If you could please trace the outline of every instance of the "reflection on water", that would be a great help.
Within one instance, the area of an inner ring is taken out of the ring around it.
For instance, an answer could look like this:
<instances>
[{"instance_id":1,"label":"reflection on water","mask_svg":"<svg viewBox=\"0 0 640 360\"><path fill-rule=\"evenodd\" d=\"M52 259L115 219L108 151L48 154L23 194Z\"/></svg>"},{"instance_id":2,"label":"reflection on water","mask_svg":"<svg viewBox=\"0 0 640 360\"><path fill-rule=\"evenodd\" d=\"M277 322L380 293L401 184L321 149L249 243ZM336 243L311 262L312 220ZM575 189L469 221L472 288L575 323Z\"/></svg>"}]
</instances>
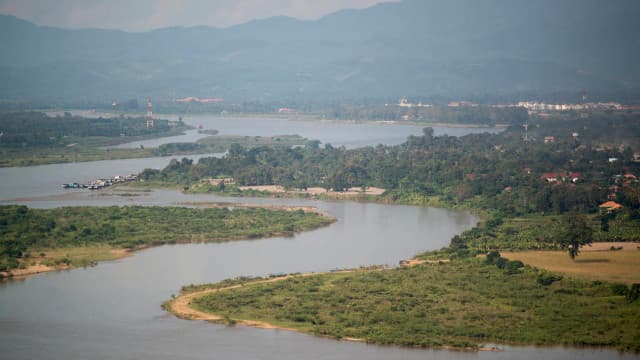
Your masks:
<instances>
[{"instance_id":1,"label":"reflection on water","mask_svg":"<svg viewBox=\"0 0 640 360\"><path fill-rule=\"evenodd\" d=\"M12 359L50 358L93 359L313 359L537 359L632 359L636 357L607 350L522 347L503 347L503 352L482 352L476 353L407 349L336 341L283 331L224 326L181 320L167 315L159 305L186 284L212 282L241 275L264 275L277 272L319 271L370 264L393 264L420 251L435 249L447 245L451 236L473 226L477 220L468 213L429 208L345 202L329 202L297 199L229 198L210 195L183 194L176 191L162 190L135 197L108 196L86 193L21 201L31 206L48 207L67 205L114 205L121 204L166 205L197 202L232 202L260 204L315 206L337 218L338 222L330 226L291 237L221 243L162 246L136 253L133 257L100 264L96 267L39 275L20 282L11 282L0 285L0 349Z\"/></svg>"},{"instance_id":2,"label":"reflection on water","mask_svg":"<svg viewBox=\"0 0 640 360\"><path fill-rule=\"evenodd\" d=\"M96 267L38 275L23 281L13 281L0 284L0 359L237 359L500 359L638 359L633 355L622 355L610 350L518 347L503 347L503 352L454 352L385 347L331 340L284 331L224 326L176 319L161 309L160 304L186 284L213 282L242 275L265 275L270 273L320 271L371 264L394 264L421 251L436 249L447 245L452 236L475 225L477 219L468 213L420 207L288 199L246 198L227 198L211 195L183 194L177 191L161 190L127 197L112 189L98 192L61 190L60 184L140 171L146 167L161 168L169 162L169 158L154 158L0 169L0 199L5 203L19 203L42 208L77 205L172 205L197 202L233 202L273 205L296 205L315 206L337 218L338 222L330 226L291 237L209 244L193 244L156 247L139 252L128 258L100 264ZM336 125L324 135L299 134L339 144L357 144L360 139L376 139L374 132L385 128L375 125L365 128L351 124L341 128L340 134L335 134ZM280 120L262 123L252 122L265 136L281 134ZM238 131L248 125L241 119L226 119L228 133L243 134ZM403 141L407 132L381 136L384 141ZM206 127L221 129L220 119L203 120ZM321 134L322 124L311 123L308 128ZM410 133L419 129L396 126ZM359 138L359 131L371 132Z\"/></svg>"}]
</instances>

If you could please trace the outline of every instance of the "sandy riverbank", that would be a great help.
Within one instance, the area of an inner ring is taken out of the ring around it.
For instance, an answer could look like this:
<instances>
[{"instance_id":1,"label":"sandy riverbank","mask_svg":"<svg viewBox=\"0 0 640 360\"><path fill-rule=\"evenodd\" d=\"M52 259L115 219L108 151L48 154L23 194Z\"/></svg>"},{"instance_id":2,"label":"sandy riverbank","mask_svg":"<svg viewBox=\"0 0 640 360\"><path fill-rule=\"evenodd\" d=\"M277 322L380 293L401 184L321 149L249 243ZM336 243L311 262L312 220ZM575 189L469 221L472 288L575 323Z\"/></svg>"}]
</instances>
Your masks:
<instances>
[{"instance_id":1,"label":"sandy riverbank","mask_svg":"<svg viewBox=\"0 0 640 360\"><path fill-rule=\"evenodd\" d=\"M382 195L385 191L385 189L374 187L367 187L363 189L359 187L353 187L341 192L330 190L320 187L310 187L306 189L286 189L285 187L278 185L262 185L260 186L241 186L238 188L242 191L252 190L276 194L281 194L285 193L290 194L311 195L312 196L325 195L336 198L350 198L362 195L366 195L377 196Z\"/></svg>"},{"instance_id":2,"label":"sandy riverbank","mask_svg":"<svg viewBox=\"0 0 640 360\"><path fill-rule=\"evenodd\" d=\"M36 264L29 265L25 268L12 269L12 270L0 272L1 278L6 279L19 279L43 273L73 269L75 266L69 264L49 265L43 263L48 259L57 259L61 257L60 253L64 251L66 257L70 257L75 259L90 258L96 260L92 260L90 266L97 264L97 262L118 260L132 255L133 251L144 249L143 247L135 249L116 249L105 246L90 246L86 247L65 248L47 251L43 251L46 256L36 260Z\"/></svg>"},{"instance_id":3,"label":"sandy riverbank","mask_svg":"<svg viewBox=\"0 0 640 360\"><path fill-rule=\"evenodd\" d=\"M224 323L228 321L222 315L204 312L194 308L190 305L194 299L216 292L233 290L241 287L281 281L295 277L303 277L326 274L327 273L306 273L302 274L288 275L261 280L251 281L247 283L229 286L221 288L207 289L191 292L183 293L169 301L165 305L165 309L175 315L176 317L188 320L196 320L213 322L218 323ZM233 319L237 324L259 328L284 330L288 331L303 332L302 330L293 328L285 327L265 322L252 320L239 320ZM386 266L373 266L354 269L347 269L332 271L331 274L340 273L351 273L359 271L384 271L392 268ZM416 259L403 260L402 266L411 267L426 263L446 263L450 261L449 259L431 261ZM361 342L365 340L362 339L345 337L340 340Z\"/></svg>"},{"instance_id":4,"label":"sandy riverbank","mask_svg":"<svg viewBox=\"0 0 640 360\"><path fill-rule=\"evenodd\" d=\"M203 312L191 306L192 300L213 293L232 290L245 285L234 285L232 286L215 289L207 289L190 293L182 294L169 302L165 308L176 316L183 319L190 320L197 320L213 322L224 322L224 317L220 315ZM300 331L296 329L281 327L264 322L248 320L243 320L236 322L240 324L260 328L285 330L289 331ZM295 275L287 275L280 277L251 282L252 285L280 281L291 278ZM314 273L296 275L294 276L307 276L314 275Z\"/></svg>"}]
</instances>

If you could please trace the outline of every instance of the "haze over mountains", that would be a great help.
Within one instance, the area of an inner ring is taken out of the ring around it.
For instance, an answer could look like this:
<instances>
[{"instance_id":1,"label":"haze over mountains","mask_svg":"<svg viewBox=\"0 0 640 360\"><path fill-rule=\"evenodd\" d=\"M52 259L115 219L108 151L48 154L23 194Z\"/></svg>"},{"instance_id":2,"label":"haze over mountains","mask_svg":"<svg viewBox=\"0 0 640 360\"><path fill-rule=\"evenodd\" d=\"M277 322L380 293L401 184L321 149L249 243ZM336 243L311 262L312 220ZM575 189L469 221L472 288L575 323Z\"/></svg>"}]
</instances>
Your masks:
<instances>
[{"instance_id":1,"label":"haze over mountains","mask_svg":"<svg viewBox=\"0 0 640 360\"><path fill-rule=\"evenodd\" d=\"M568 91L623 91L640 87L640 2L633 0L446 0L405 0L399 3L385 3L367 9L341 11L315 21L304 21L282 17L259 20L225 29L203 27L162 29L143 33L88 29L70 30L37 26L10 16L0 16L0 98L9 99L121 99L131 97L177 98L186 96L219 97L232 101L260 101L297 100L330 101L338 99L393 98L404 96L466 96L470 95Z\"/></svg>"}]
</instances>

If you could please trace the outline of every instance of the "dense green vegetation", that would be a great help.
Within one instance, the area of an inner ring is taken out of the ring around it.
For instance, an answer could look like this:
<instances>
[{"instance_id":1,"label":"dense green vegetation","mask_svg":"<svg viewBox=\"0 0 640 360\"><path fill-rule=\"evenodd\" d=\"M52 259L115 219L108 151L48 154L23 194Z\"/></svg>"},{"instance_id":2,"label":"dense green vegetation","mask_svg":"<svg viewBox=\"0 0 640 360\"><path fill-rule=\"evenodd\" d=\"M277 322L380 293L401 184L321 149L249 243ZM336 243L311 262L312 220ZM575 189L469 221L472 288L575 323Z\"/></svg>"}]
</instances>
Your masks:
<instances>
[{"instance_id":1,"label":"dense green vegetation","mask_svg":"<svg viewBox=\"0 0 640 360\"><path fill-rule=\"evenodd\" d=\"M321 186L339 191L354 186L376 186L388 189L380 201L416 204L466 207L481 210L486 220L479 226L453 238L448 248L419 256L429 264L382 271L362 271L301 276L265 284L246 279L216 284L213 288L242 283L242 287L207 294L192 301L196 309L221 315L225 321L256 320L319 335L341 338L360 338L372 343L430 347L475 347L486 342L609 346L640 352L640 334L634 324L640 320L640 304L637 300L638 287L574 279L525 266L521 261L502 258L496 250L511 249L565 249L574 257L578 246L594 240L638 241L640 232L640 164L633 158L638 115L617 114L615 136L606 137L602 118L597 116L565 119L531 118L527 140L522 126L512 126L500 134L480 134L461 137L434 137L431 129L425 128L423 136L413 136L400 146L381 146L350 150L310 142L303 148L286 149L233 147L226 158L201 160L197 163L178 162L160 171L144 171L143 178L191 186L203 178L230 176L240 185L278 184L293 188ZM624 207L609 213L598 205L613 198ZM225 186L210 186L207 190L228 193ZM201 286L189 286L185 292L201 290ZM565 126L556 126L555 121L565 121Z\"/></svg>"},{"instance_id":2,"label":"dense green vegetation","mask_svg":"<svg viewBox=\"0 0 640 360\"><path fill-rule=\"evenodd\" d=\"M454 238L452 245L461 246L480 252L484 252L494 249L509 251L524 250L561 249L562 234L569 230L563 221L572 215L546 215L534 214L520 217L506 218L494 216L473 229L466 231ZM612 241L640 241L640 219L631 216L635 212L625 210L610 215L588 214L586 226L592 230L593 241L599 242ZM602 229L602 219L609 219L606 231Z\"/></svg>"},{"instance_id":3,"label":"dense green vegetation","mask_svg":"<svg viewBox=\"0 0 640 360\"><path fill-rule=\"evenodd\" d=\"M492 262L474 258L456 259L449 263L400 268L383 271L360 271L352 273L334 273L296 277L276 282L252 285L250 281L240 288L212 293L194 300L193 304L200 310L222 315L233 321L245 319L263 321L280 326L299 329L305 332L339 338L359 338L371 343L427 347L474 347L488 343L509 343L613 346L625 350L640 351L640 330L636 325L640 320L640 302L631 300L624 291L605 283L584 281L561 277L514 262L501 262L499 256ZM425 256L451 256L443 253Z\"/></svg>"},{"instance_id":4,"label":"dense green vegetation","mask_svg":"<svg viewBox=\"0 0 640 360\"><path fill-rule=\"evenodd\" d=\"M579 113L574 111L556 112L548 114L541 114L533 116L529 128L529 136L539 141L550 135L555 136L557 141L564 143L571 143L599 148L620 148L623 152L633 149L636 153L640 152L640 117L639 112L625 111L614 112L610 111L602 111L586 113ZM578 137L574 139L573 132L577 133Z\"/></svg>"},{"instance_id":5,"label":"dense green vegetation","mask_svg":"<svg viewBox=\"0 0 640 360\"><path fill-rule=\"evenodd\" d=\"M146 126L146 119L142 117L87 118L72 115L68 112L61 116L50 116L40 112L6 112L0 114L0 132L4 134L0 140L0 147L58 147L65 146L74 142L79 138L84 138L88 137L94 139L94 145L103 145L114 144L132 141L139 138L157 136L165 136L178 133L187 128L184 123L158 119L154 119L154 127L149 130Z\"/></svg>"},{"instance_id":6,"label":"dense green vegetation","mask_svg":"<svg viewBox=\"0 0 640 360\"><path fill-rule=\"evenodd\" d=\"M329 224L333 220L317 214L300 211L272 210L256 208L213 208L201 209L174 207L69 207L54 209L31 209L24 206L0 206L0 272L21 266L25 266L36 260L40 252L50 249L80 247L102 244L117 248L132 248L181 242L225 241L236 239L254 238L278 235L288 235Z\"/></svg>"},{"instance_id":7,"label":"dense green vegetation","mask_svg":"<svg viewBox=\"0 0 640 360\"><path fill-rule=\"evenodd\" d=\"M103 146L112 145L151 138L178 135L188 128L184 123L158 119L154 120L154 129L146 129L146 121L143 117L85 118L65 113L61 116L49 116L40 112L6 112L0 114L0 167L15 166L25 166L56 163L134 158L155 156L159 153L153 149L104 149Z\"/></svg>"},{"instance_id":8,"label":"dense green vegetation","mask_svg":"<svg viewBox=\"0 0 640 360\"><path fill-rule=\"evenodd\" d=\"M316 141L311 141L303 148L284 148L262 147L247 149L241 146L233 146L225 158L205 158L196 163L174 164L161 171L147 170L142 175L144 179L167 181L190 185L208 177L232 176L238 185L255 185L276 184L294 188L318 186L340 190L351 187L375 186L387 189L386 200L419 204L432 202L434 196L448 205L461 205L495 211L507 216L518 216L538 213L595 212L600 204L612 196L626 208L633 210L630 216L637 217L637 210L640 206L640 186L633 174L640 174L640 162L634 161L632 149L624 144L627 139L636 139L638 114L634 120L619 121L617 126L625 129L613 147L604 148L600 140L601 132L593 133L586 131L574 138L571 130L550 129L548 135L555 135L555 141L546 143L531 130L529 142L523 141L524 129L520 126L513 126L499 134L475 134L458 138L446 136L434 137L431 129L426 128L423 136L412 136L403 144L396 146L379 146L348 150L327 145L322 149ZM571 121L574 127L599 129L600 118L578 118ZM543 129L546 120L530 124L530 129ZM549 181L545 175L553 174L553 181Z\"/></svg>"},{"instance_id":9,"label":"dense green vegetation","mask_svg":"<svg viewBox=\"0 0 640 360\"><path fill-rule=\"evenodd\" d=\"M513 126L498 134L474 134L458 138L446 136L434 137L431 129L425 128L423 136L412 136L403 144L396 146L381 146L349 150L326 145L323 149L317 141L310 141L302 148L245 147L238 145L231 146L228 155L222 158L205 158L196 163L186 160L173 162L163 170L145 170L141 177L147 180L173 183L198 191L218 192L227 195L256 195L256 192L242 192L235 186L201 186L200 181L208 178L233 177L237 185L261 185L276 184L291 188L318 186L340 190L352 187L375 186L388 190L378 201L422 205L474 208L482 211L492 220L459 236L460 241L474 251L485 251L489 249L557 249L562 247L560 214L585 213L595 241L640 241L640 184L636 177L640 176L640 162L635 160L631 146L637 138L640 115L624 113L595 113L586 118L562 114L554 118L532 118L529 126L528 141L524 141L524 127ZM624 207L612 213L601 212L599 205L613 198ZM553 141L543 142L545 136L554 136Z\"/></svg>"}]
</instances>

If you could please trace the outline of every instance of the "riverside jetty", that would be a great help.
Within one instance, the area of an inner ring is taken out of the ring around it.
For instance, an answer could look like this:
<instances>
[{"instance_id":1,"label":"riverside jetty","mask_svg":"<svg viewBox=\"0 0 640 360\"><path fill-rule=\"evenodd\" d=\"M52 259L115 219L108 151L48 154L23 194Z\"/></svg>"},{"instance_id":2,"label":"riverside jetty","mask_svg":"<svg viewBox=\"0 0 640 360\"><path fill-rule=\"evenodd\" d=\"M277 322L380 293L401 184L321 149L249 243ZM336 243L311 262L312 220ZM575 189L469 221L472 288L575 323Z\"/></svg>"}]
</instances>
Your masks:
<instances>
[{"instance_id":1,"label":"riverside jetty","mask_svg":"<svg viewBox=\"0 0 640 360\"><path fill-rule=\"evenodd\" d=\"M138 177L135 173L130 175L119 175L109 178L101 178L85 183L72 182L70 183L62 184L63 189L78 189L85 188L91 190L97 190L105 188L118 183L124 183L128 182L137 181Z\"/></svg>"}]
</instances>

